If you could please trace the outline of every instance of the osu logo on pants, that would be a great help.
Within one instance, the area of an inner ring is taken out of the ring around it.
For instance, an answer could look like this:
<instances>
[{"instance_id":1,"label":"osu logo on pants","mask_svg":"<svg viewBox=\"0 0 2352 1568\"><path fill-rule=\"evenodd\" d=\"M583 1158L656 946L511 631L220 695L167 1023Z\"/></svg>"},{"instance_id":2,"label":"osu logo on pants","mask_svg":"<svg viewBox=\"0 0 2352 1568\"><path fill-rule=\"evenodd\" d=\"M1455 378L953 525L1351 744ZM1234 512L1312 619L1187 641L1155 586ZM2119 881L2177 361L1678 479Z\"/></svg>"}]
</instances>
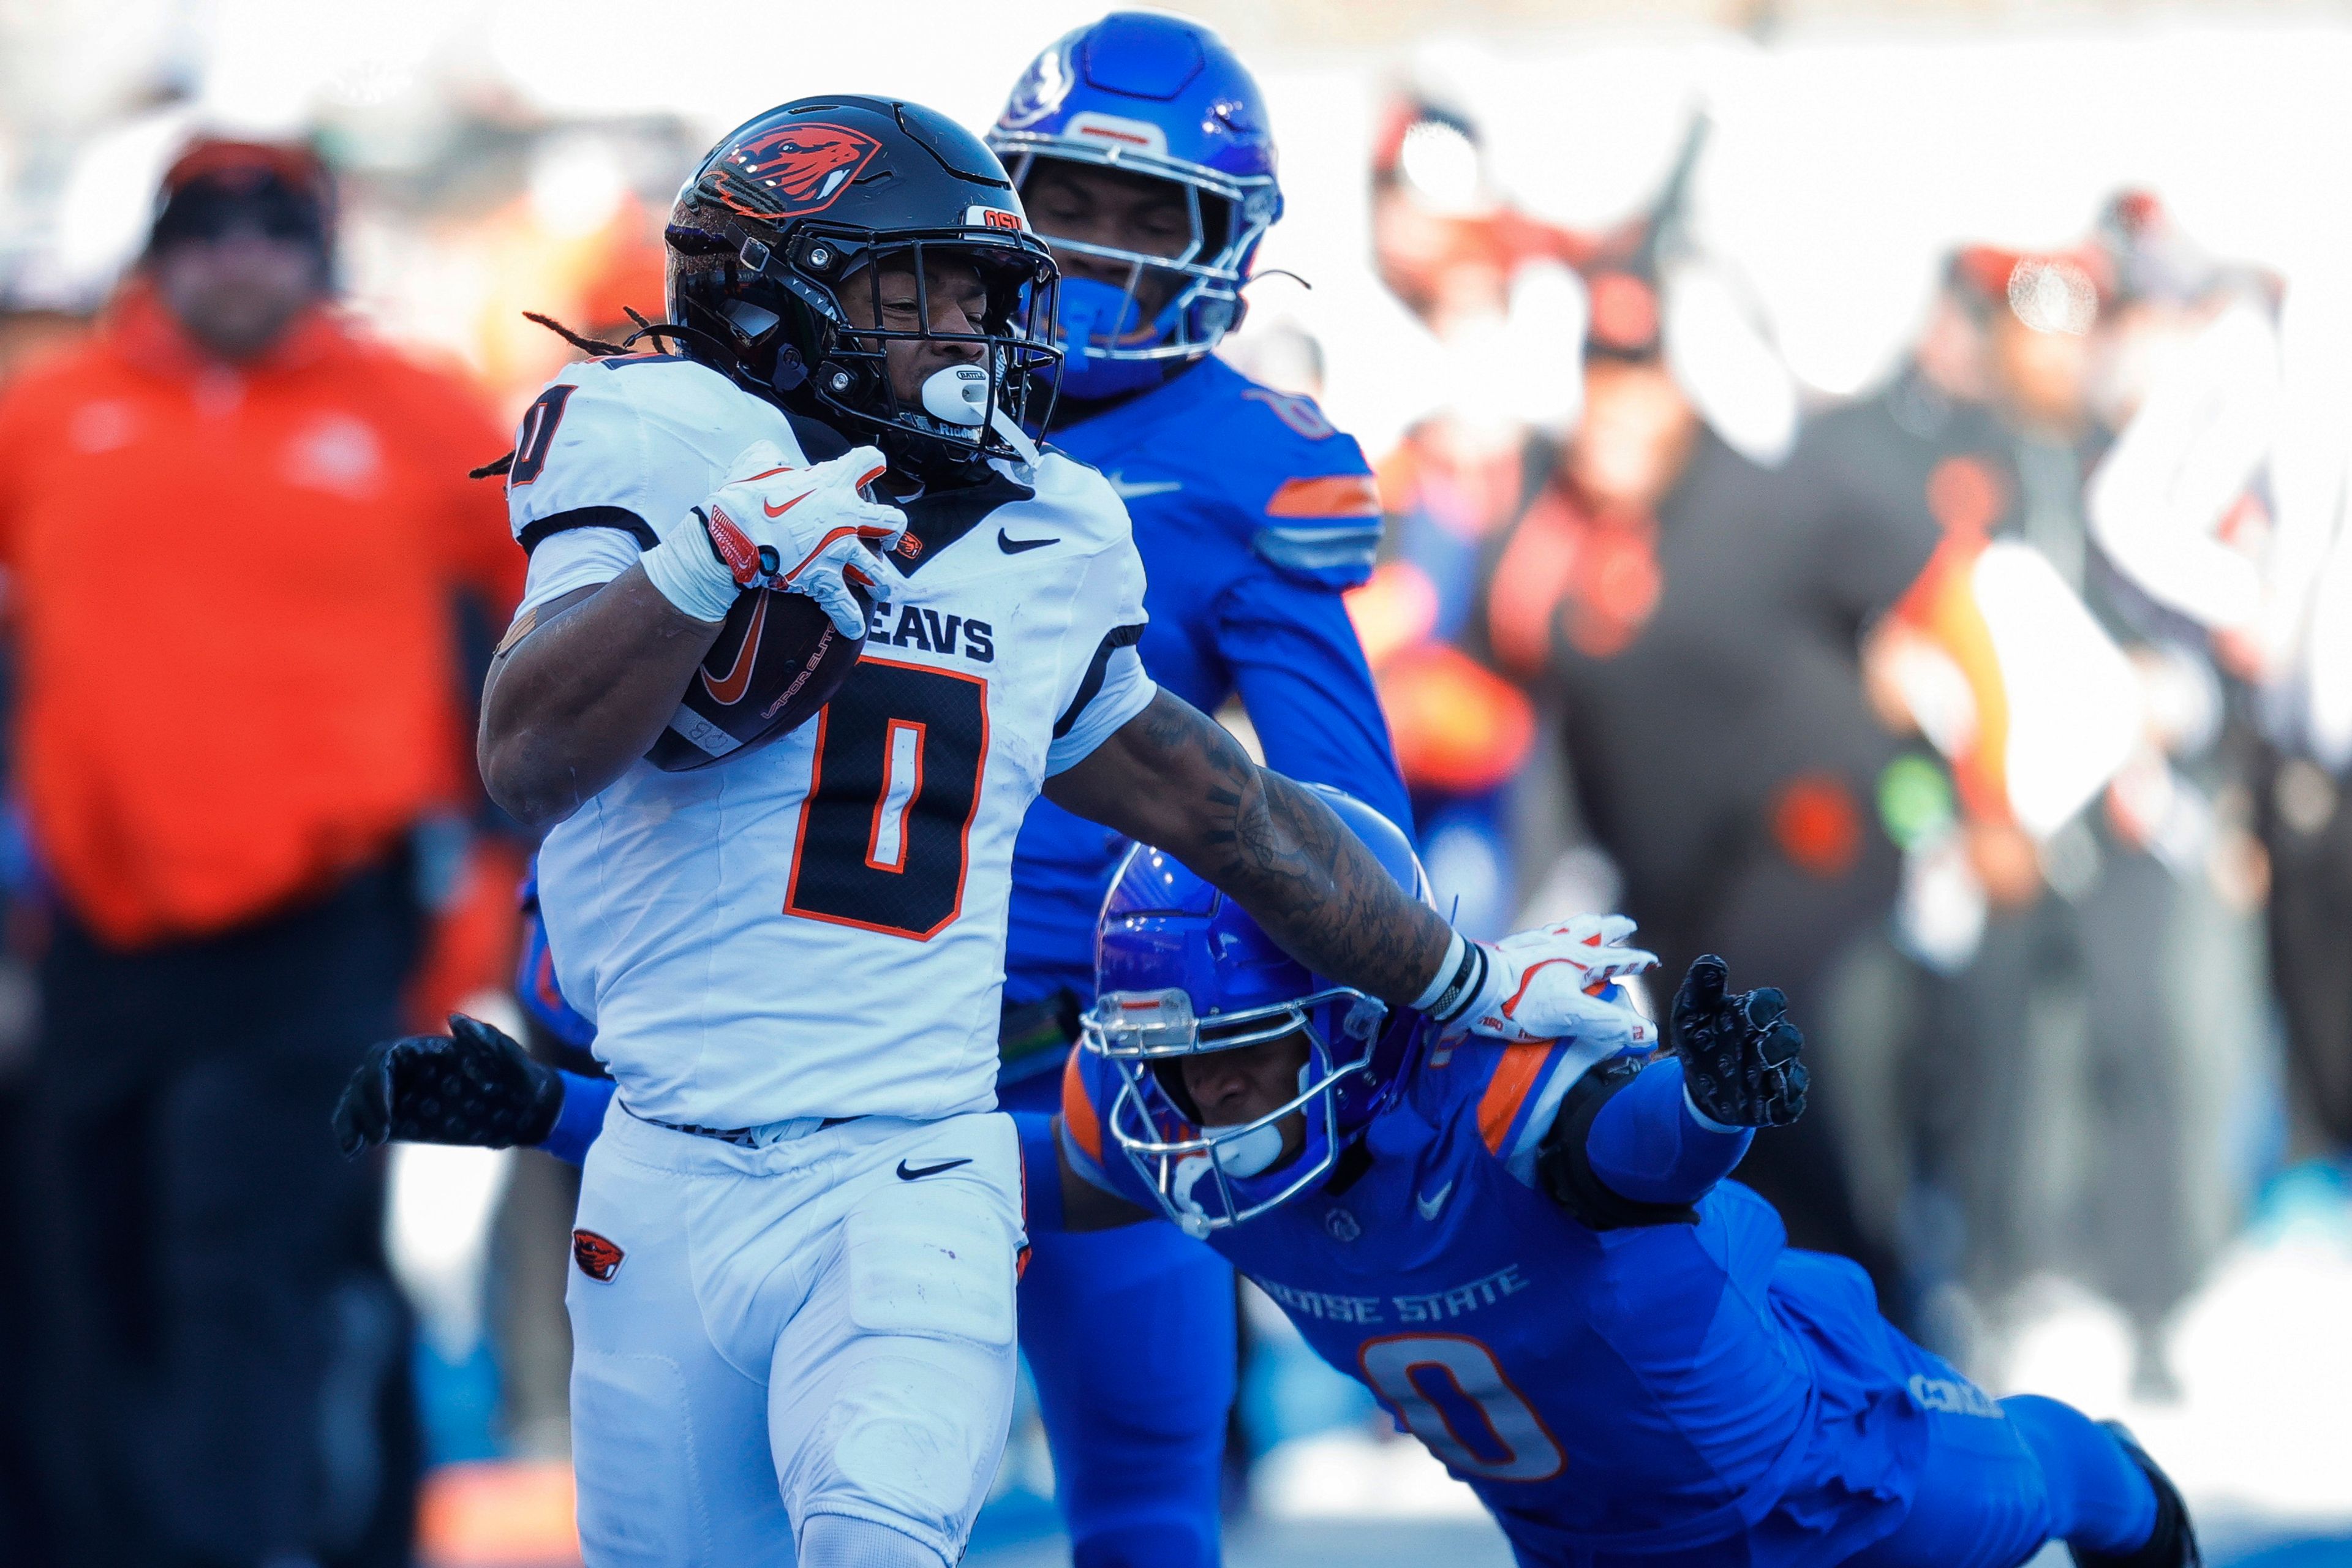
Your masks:
<instances>
[{"instance_id":1,"label":"osu logo on pants","mask_svg":"<svg viewBox=\"0 0 2352 1568\"><path fill-rule=\"evenodd\" d=\"M583 1227L572 1231L572 1252L575 1262L583 1274L600 1281L611 1281L625 1258L623 1249L601 1235Z\"/></svg>"}]
</instances>

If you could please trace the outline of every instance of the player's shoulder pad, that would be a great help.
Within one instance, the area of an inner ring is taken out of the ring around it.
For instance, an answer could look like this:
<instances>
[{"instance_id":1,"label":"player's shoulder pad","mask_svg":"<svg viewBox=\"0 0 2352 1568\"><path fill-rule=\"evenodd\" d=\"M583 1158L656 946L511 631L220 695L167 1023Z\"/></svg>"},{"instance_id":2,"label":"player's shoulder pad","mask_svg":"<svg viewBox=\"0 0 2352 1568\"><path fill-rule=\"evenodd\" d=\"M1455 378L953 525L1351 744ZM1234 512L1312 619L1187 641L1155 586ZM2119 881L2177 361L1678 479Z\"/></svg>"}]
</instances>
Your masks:
<instances>
[{"instance_id":1,"label":"player's shoulder pad","mask_svg":"<svg viewBox=\"0 0 2352 1568\"><path fill-rule=\"evenodd\" d=\"M1421 1083L1424 1110L1438 1118L1457 1114L1468 1118L1490 1153L1524 1177L1531 1173L1536 1150L1568 1093L1609 1052L1600 1045L1561 1041L1514 1044L1474 1035L1437 1043L1426 1057Z\"/></svg>"},{"instance_id":2,"label":"player's shoulder pad","mask_svg":"<svg viewBox=\"0 0 2352 1568\"><path fill-rule=\"evenodd\" d=\"M730 433L747 423L767 427L805 426L822 431L814 422L792 420L781 408L747 391L718 371L681 354L656 353L609 356L572 363L550 384L550 390L567 382L580 388L570 405L608 410L610 417L632 416L656 431L669 432L697 446L721 431ZM798 437L778 442L790 456Z\"/></svg>"},{"instance_id":3,"label":"player's shoulder pad","mask_svg":"<svg viewBox=\"0 0 2352 1568\"><path fill-rule=\"evenodd\" d=\"M1216 367L1228 380L1211 414L1189 435L1203 459L1203 479L1225 498L1255 555L1287 574L1334 587L1352 587L1368 578L1381 535L1383 509L1372 471L1356 440L1333 426L1312 398L1266 388L1219 363Z\"/></svg>"},{"instance_id":4,"label":"player's shoulder pad","mask_svg":"<svg viewBox=\"0 0 2352 1568\"><path fill-rule=\"evenodd\" d=\"M682 356L644 353L574 362L557 373L525 412L517 428L507 487L510 528L528 550L551 532L580 526L622 527L649 548L664 526L721 483L736 455L757 440L772 440L791 458L802 453L801 433L783 411L741 389L721 374Z\"/></svg>"},{"instance_id":5,"label":"player's shoulder pad","mask_svg":"<svg viewBox=\"0 0 2352 1568\"><path fill-rule=\"evenodd\" d=\"M1082 551L1097 551L1131 543L1132 525L1126 505L1099 469L1056 448L1047 446L1023 481L1034 491L1036 504L1054 510L1057 525L1071 531L1064 536Z\"/></svg>"}]
</instances>

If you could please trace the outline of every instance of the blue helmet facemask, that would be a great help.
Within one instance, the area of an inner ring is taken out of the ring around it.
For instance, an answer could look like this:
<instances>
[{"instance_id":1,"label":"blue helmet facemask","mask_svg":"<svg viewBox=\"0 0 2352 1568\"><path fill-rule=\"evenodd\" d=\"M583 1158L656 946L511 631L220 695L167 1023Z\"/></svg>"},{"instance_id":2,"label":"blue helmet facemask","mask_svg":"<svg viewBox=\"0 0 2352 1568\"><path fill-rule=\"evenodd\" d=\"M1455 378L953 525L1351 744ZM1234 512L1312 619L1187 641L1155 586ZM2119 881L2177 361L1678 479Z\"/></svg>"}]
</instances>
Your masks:
<instances>
[{"instance_id":1,"label":"blue helmet facemask","mask_svg":"<svg viewBox=\"0 0 2352 1568\"><path fill-rule=\"evenodd\" d=\"M1104 993L1081 1023L1084 1047L1112 1061L1124 1081L1108 1119L1111 1133L1171 1219L1195 1237L1246 1220L1294 1196L1328 1173L1342 1144L1339 1100L1353 1079L1359 1100L1371 1089L1375 1054L1391 1016L1388 1006L1348 987L1332 987L1274 1004L1226 1013L1214 1020L1218 1037L1204 1040L1189 995L1183 991ZM1308 1047L1292 1099L1249 1121L1232 1124L1201 1124L1194 1108L1177 1088L1176 1058L1254 1045L1291 1036L1303 1037ZM1303 1119L1303 1145L1296 1160L1280 1163L1286 1121L1295 1116Z\"/></svg>"}]
</instances>

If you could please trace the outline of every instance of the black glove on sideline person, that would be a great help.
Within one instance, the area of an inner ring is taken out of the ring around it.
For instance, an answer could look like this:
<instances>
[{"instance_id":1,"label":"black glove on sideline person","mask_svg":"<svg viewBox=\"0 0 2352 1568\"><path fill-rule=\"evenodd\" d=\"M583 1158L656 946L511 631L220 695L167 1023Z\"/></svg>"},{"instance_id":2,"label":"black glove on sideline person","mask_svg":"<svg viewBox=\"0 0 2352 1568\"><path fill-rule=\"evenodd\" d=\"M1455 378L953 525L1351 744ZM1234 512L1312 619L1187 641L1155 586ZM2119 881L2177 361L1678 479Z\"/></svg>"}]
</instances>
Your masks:
<instances>
[{"instance_id":1,"label":"black glove on sideline person","mask_svg":"<svg viewBox=\"0 0 2352 1568\"><path fill-rule=\"evenodd\" d=\"M339 1143L347 1158L390 1140L502 1148L540 1143L552 1127L565 1096L562 1079L554 1069L534 1060L519 1043L494 1027L465 1015L450 1016L451 1036L414 1036L373 1045L346 1087L331 1118Z\"/></svg>"},{"instance_id":2,"label":"black glove on sideline person","mask_svg":"<svg viewBox=\"0 0 2352 1568\"><path fill-rule=\"evenodd\" d=\"M1673 1015L1677 1053L1684 1058L1685 1086L1694 1105L1707 1118L1722 1125L1763 1128L1792 1124L1804 1111L1810 1074L1800 1059L1804 1037L1786 1017L1786 997L1777 987L1727 994L1727 966L1723 959L1710 953L1695 960L1675 995Z\"/></svg>"}]
</instances>

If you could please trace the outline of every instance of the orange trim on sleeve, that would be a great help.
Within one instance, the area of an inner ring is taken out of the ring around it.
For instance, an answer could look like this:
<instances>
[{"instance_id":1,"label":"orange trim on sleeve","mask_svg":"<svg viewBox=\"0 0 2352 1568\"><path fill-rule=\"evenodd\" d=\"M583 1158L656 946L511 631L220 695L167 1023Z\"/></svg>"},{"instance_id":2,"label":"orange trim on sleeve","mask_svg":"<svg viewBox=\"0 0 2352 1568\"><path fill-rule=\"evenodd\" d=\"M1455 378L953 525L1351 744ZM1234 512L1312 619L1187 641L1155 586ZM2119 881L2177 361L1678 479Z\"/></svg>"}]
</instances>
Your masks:
<instances>
[{"instance_id":1,"label":"orange trim on sleeve","mask_svg":"<svg viewBox=\"0 0 2352 1568\"><path fill-rule=\"evenodd\" d=\"M1528 1094L1538 1081L1553 1047L1552 1041L1505 1046L1501 1058L1481 1100L1478 1111L1479 1131L1491 1151L1500 1157L1506 1139Z\"/></svg>"},{"instance_id":2,"label":"orange trim on sleeve","mask_svg":"<svg viewBox=\"0 0 2352 1568\"><path fill-rule=\"evenodd\" d=\"M1264 509L1268 516L1307 518L1340 517L1379 518L1384 514L1379 487L1369 473L1286 479Z\"/></svg>"},{"instance_id":3,"label":"orange trim on sleeve","mask_svg":"<svg viewBox=\"0 0 2352 1568\"><path fill-rule=\"evenodd\" d=\"M1062 1113L1065 1126L1081 1151L1099 1165L1103 1161L1102 1135L1099 1121L1081 1075L1079 1054L1074 1049L1066 1058L1062 1085Z\"/></svg>"}]
</instances>

